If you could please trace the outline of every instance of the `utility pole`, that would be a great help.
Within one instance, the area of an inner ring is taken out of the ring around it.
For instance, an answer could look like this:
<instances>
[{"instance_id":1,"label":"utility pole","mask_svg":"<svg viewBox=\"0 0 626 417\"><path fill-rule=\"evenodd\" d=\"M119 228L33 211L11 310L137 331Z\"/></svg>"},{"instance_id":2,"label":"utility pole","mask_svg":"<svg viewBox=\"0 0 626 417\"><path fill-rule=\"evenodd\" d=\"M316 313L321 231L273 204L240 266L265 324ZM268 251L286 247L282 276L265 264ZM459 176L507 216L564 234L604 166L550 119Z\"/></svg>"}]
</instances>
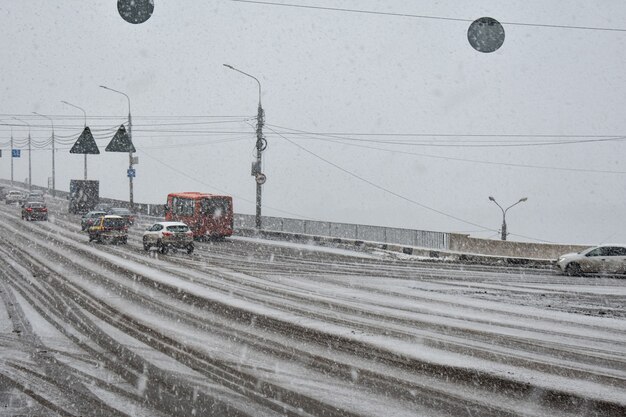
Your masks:
<instances>
[{"instance_id":1,"label":"utility pole","mask_svg":"<svg viewBox=\"0 0 626 417\"><path fill-rule=\"evenodd\" d=\"M501 240L506 242L507 238L507 230L506 219L505 217L508 210L519 203L527 201L527 197L522 198L518 201L505 209L502 208L495 199L494 197L490 196L489 195L489 200L493 202L501 209L503 217L502 221L501 234Z\"/></svg>"},{"instance_id":2,"label":"utility pole","mask_svg":"<svg viewBox=\"0 0 626 417\"><path fill-rule=\"evenodd\" d=\"M55 137L53 119L48 116L41 114L37 112L32 113L48 119L50 120L52 128L52 139L51 137L52 143L52 194L53 198L56 194L55 181Z\"/></svg>"},{"instance_id":3,"label":"utility pole","mask_svg":"<svg viewBox=\"0 0 626 417\"><path fill-rule=\"evenodd\" d=\"M32 173L31 156L32 152L31 143L31 127L29 123L15 117L12 118L28 125L29 129L28 138L28 154L29 152L28 161L28 180L29 192L32 188Z\"/></svg>"},{"instance_id":4,"label":"utility pole","mask_svg":"<svg viewBox=\"0 0 626 417\"><path fill-rule=\"evenodd\" d=\"M7 123L1 123L4 125L10 126L11 130L10 145L10 154L9 156L11 161L10 166L11 164L11 187L15 186L14 185L13 172L13 150L14 146L13 131L13 125L10 121L11 124ZM0 121L5 122L5 120L0 120Z\"/></svg>"},{"instance_id":5,"label":"utility pole","mask_svg":"<svg viewBox=\"0 0 626 417\"><path fill-rule=\"evenodd\" d=\"M134 213L134 201L133 180L134 176L129 174L129 199L130 211ZM130 99L128 99L129 112L128 115L128 121L129 127L128 132L129 138L132 144L132 122L130 106ZM133 152L129 150L129 172L134 172L133 165Z\"/></svg>"},{"instance_id":6,"label":"utility pole","mask_svg":"<svg viewBox=\"0 0 626 417\"><path fill-rule=\"evenodd\" d=\"M257 118L257 127L256 132L257 136L256 147L256 166L258 171L256 174L256 205L255 226L258 231L262 228L262 216L261 212L262 204L262 184L264 183L259 180L259 174L262 175L262 152L265 147L264 142L265 140L263 136L264 116L264 111L261 105L261 98L259 94L259 100Z\"/></svg>"},{"instance_id":7,"label":"utility pole","mask_svg":"<svg viewBox=\"0 0 626 417\"><path fill-rule=\"evenodd\" d=\"M256 145L256 162L253 166L252 173L255 177L256 185L256 204L255 227L259 231L262 227L262 185L265 183L266 177L262 172L262 152L267 148L267 142L263 135L264 117L264 111L261 102L261 83L257 78L228 64L222 64L226 67L232 70L236 71L253 79L257 82L259 93L256 134L257 138Z\"/></svg>"},{"instance_id":8,"label":"utility pole","mask_svg":"<svg viewBox=\"0 0 626 417\"><path fill-rule=\"evenodd\" d=\"M134 164L133 158L133 153L131 149L129 152L129 167L128 171L129 185L129 209L134 212L134 201L133 182L134 174L130 174L134 172L133 166ZM100 85L101 88L112 91L125 96L127 100L128 104L128 134L130 142L132 143L132 127L131 106L130 99L128 95L122 92L103 85Z\"/></svg>"}]
</instances>

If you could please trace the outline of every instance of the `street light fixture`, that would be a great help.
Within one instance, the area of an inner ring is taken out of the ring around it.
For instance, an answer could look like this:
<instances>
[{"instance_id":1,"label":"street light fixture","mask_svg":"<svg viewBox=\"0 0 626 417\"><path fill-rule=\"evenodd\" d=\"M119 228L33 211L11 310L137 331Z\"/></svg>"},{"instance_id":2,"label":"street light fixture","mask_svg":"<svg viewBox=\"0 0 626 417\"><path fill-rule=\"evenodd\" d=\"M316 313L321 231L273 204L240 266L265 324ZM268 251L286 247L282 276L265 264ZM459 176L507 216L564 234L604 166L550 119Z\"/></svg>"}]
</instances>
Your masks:
<instances>
[{"instance_id":1,"label":"street light fixture","mask_svg":"<svg viewBox=\"0 0 626 417\"><path fill-rule=\"evenodd\" d=\"M82 108L78 106L63 100L61 102L65 104L78 109L82 111L84 115L84 125L85 129L87 127L86 120L86 111ZM84 179L87 180L87 155L85 152L84 157Z\"/></svg>"},{"instance_id":2,"label":"street light fixture","mask_svg":"<svg viewBox=\"0 0 626 417\"><path fill-rule=\"evenodd\" d=\"M501 240L506 242L507 232L506 217L506 213L509 209L518 204L526 201L529 199L525 196L515 203L504 209L498 203L493 196L489 196L489 200L493 202L501 209L503 216L501 235Z\"/></svg>"},{"instance_id":3,"label":"street light fixture","mask_svg":"<svg viewBox=\"0 0 626 417\"><path fill-rule=\"evenodd\" d=\"M133 175L130 173L134 172L133 165L134 163L133 158L133 154L132 149L129 153L129 167L128 171L129 185L129 207L131 211L134 211L133 182ZM99 87L125 96L128 102L128 136L132 144L132 128L131 105L129 96L125 93L103 85L100 85Z\"/></svg>"},{"instance_id":4,"label":"street light fixture","mask_svg":"<svg viewBox=\"0 0 626 417\"><path fill-rule=\"evenodd\" d=\"M31 156L32 152L31 143L31 125L27 122L15 117L12 118L28 125L29 129L28 140L28 150L29 154L28 161L28 182L29 190L33 189L32 188L32 173Z\"/></svg>"},{"instance_id":5,"label":"street light fixture","mask_svg":"<svg viewBox=\"0 0 626 417\"><path fill-rule=\"evenodd\" d=\"M48 119L51 123L52 129L52 195L54 198L56 189L55 186L55 142L54 125L53 120L51 117L41 114L37 112L32 113Z\"/></svg>"},{"instance_id":6,"label":"street light fixture","mask_svg":"<svg viewBox=\"0 0 626 417\"><path fill-rule=\"evenodd\" d=\"M262 131L264 123L264 112L261 103L261 82L255 77L228 64L222 64L226 67L240 73L253 79L258 83L259 97L257 119L257 127L256 132L257 136L256 147L256 163L253 167L252 173L255 177L256 181L256 207L255 226L257 230L260 230L262 225L261 217L262 197L262 185L265 181L266 177L261 171L262 161L262 151L266 149L267 144Z\"/></svg>"}]
</instances>

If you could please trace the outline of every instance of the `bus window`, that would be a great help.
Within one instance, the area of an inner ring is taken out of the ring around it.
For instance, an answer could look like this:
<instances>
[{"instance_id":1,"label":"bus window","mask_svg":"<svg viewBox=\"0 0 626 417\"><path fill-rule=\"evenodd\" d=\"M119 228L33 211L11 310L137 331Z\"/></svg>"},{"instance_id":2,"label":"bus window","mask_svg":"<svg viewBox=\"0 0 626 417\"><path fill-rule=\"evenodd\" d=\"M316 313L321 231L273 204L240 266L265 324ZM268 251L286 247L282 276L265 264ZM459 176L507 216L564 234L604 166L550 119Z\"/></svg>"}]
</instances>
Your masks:
<instances>
[{"instance_id":1,"label":"bus window","mask_svg":"<svg viewBox=\"0 0 626 417\"><path fill-rule=\"evenodd\" d=\"M201 208L202 214L209 216L213 218L218 218L228 214L230 210L230 205L228 200L224 199L203 199L202 201Z\"/></svg>"},{"instance_id":2,"label":"bus window","mask_svg":"<svg viewBox=\"0 0 626 417\"><path fill-rule=\"evenodd\" d=\"M173 214L181 216L194 216L194 208L195 200L191 199L175 197L172 200L172 210Z\"/></svg>"}]
</instances>

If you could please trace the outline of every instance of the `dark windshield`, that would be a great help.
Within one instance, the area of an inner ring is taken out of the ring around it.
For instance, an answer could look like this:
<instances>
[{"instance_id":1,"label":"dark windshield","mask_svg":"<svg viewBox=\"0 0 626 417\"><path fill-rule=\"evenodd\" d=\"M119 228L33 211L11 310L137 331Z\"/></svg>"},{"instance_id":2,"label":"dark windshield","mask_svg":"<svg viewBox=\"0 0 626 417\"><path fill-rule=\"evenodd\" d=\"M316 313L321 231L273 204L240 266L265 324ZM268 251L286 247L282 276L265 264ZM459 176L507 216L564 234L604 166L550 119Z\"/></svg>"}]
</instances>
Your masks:
<instances>
[{"instance_id":1,"label":"dark windshield","mask_svg":"<svg viewBox=\"0 0 626 417\"><path fill-rule=\"evenodd\" d=\"M114 219L108 218L110 219L104 219L104 224L103 222L104 227L115 228L120 228L126 226L126 221L123 219Z\"/></svg>"},{"instance_id":2,"label":"dark windshield","mask_svg":"<svg viewBox=\"0 0 626 417\"><path fill-rule=\"evenodd\" d=\"M178 233L182 232L186 232L190 229L185 225L172 225L165 228L169 231Z\"/></svg>"},{"instance_id":3,"label":"dark windshield","mask_svg":"<svg viewBox=\"0 0 626 417\"><path fill-rule=\"evenodd\" d=\"M109 210L110 213L113 213L117 215L129 215L131 214L129 210L128 209L120 208L114 208Z\"/></svg>"}]
</instances>

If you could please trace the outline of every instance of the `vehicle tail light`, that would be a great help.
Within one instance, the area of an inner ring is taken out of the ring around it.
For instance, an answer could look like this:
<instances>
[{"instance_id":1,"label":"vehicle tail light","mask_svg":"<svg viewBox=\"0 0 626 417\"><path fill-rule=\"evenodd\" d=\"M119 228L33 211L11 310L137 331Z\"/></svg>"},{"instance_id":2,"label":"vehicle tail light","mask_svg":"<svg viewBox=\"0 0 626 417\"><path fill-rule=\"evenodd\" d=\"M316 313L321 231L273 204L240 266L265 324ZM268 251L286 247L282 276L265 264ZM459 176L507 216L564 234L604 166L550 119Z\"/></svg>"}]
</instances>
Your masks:
<instances>
[{"instance_id":1,"label":"vehicle tail light","mask_svg":"<svg viewBox=\"0 0 626 417\"><path fill-rule=\"evenodd\" d=\"M42 207L42 211L47 212L48 210L48 209L44 207L43 209Z\"/></svg>"},{"instance_id":2,"label":"vehicle tail light","mask_svg":"<svg viewBox=\"0 0 626 417\"><path fill-rule=\"evenodd\" d=\"M194 235L193 234L193 232L192 231L188 231L184 233L187 235L190 236Z\"/></svg>"},{"instance_id":3,"label":"vehicle tail light","mask_svg":"<svg viewBox=\"0 0 626 417\"><path fill-rule=\"evenodd\" d=\"M26 208L26 211L31 212L32 210L32 208Z\"/></svg>"},{"instance_id":4,"label":"vehicle tail light","mask_svg":"<svg viewBox=\"0 0 626 417\"><path fill-rule=\"evenodd\" d=\"M169 232L166 231L161 234L164 236L172 236L172 234L173 233Z\"/></svg>"}]
</instances>

